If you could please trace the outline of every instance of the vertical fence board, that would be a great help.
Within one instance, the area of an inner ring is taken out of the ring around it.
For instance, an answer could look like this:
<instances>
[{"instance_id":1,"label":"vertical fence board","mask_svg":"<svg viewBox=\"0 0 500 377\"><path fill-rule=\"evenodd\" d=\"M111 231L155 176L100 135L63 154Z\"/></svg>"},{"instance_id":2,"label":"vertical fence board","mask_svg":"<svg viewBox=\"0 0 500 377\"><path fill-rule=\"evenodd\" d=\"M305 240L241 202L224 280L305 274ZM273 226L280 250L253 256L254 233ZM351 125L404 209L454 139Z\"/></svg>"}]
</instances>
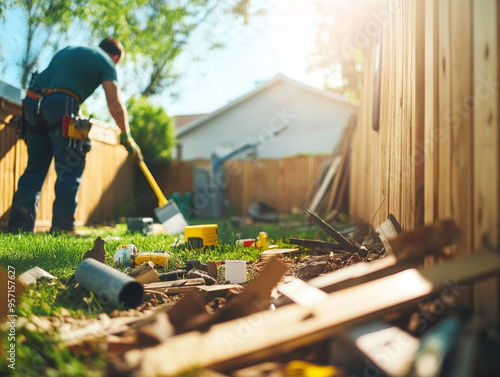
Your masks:
<instances>
[{"instance_id":1,"label":"vertical fence board","mask_svg":"<svg viewBox=\"0 0 500 377\"><path fill-rule=\"evenodd\" d=\"M498 153L499 146L498 91L499 74L498 69L498 1L492 0L483 0L473 2L473 23L474 27L473 42L473 53L474 63L473 67L474 109L473 125L474 153L474 226L474 243L476 249L489 249L498 251L498 224L499 220L498 183L499 166ZM498 299L499 290L497 277L475 285L474 295L476 310L485 317L489 324L496 323L496 333L499 334L500 313Z\"/></svg>"},{"instance_id":2,"label":"vertical fence board","mask_svg":"<svg viewBox=\"0 0 500 377\"><path fill-rule=\"evenodd\" d=\"M425 137L425 38L424 38L426 26L425 19L425 3L422 1L413 1L412 52L414 59L414 66L411 79L412 85L412 94L411 116L413 126L411 129L411 155L410 166L414 169L412 173L414 180L410 197L413 198L413 208L415 212L412 217L414 227L420 227L424 225L424 216L425 162L425 157L422 147Z\"/></svg>"},{"instance_id":3,"label":"vertical fence board","mask_svg":"<svg viewBox=\"0 0 500 377\"><path fill-rule=\"evenodd\" d=\"M439 122L438 141L439 145L438 156L439 160L438 191L438 211L439 219L452 216L451 207L451 170L449 165L451 156L451 125L449 121L449 110L451 107L451 89L450 72L452 69L452 63L450 57L450 0L443 0L439 2L439 38L439 49L438 64L439 72L438 76L439 84Z\"/></svg>"},{"instance_id":4,"label":"vertical fence board","mask_svg":"<svg viewBox=\"0 0 500 377\"><path fill-rule=\"evenodd\" d=\"M424 117L425 121L424 140L420 148L423 154L424 174L424 223L428 224L432 223L438 218L437 207L438 156L438 147L436 137L436 131L438 123L438 114L439 102L437 73L438 69L438 50L437 35L438 3L433 0L425 0L425 7L425 90L424 97L425 107L425 112Z\"/></svg>"},{"instance_id":5,"label":"vertical fence board","mask_svg":"<svg viewBox=\"0 0 500 377\"><path fill-rule=\"evenodd\" d=\"M471 95L472 65L472 37L471 0L454 0L450 5L451 16L450 21L451 40L450 59L453 65L450 75L452 92L451 93L451 107L448 111L448 120L451 130L451 160L449 164L451 176L451 190L450 195L452 212L457 224L462 230L463 237L462 242L457 252L463 254L473 249L472 236L472 165L473 161L472 150L472 113L468 108Z\"/></svg>"}]
</instances>

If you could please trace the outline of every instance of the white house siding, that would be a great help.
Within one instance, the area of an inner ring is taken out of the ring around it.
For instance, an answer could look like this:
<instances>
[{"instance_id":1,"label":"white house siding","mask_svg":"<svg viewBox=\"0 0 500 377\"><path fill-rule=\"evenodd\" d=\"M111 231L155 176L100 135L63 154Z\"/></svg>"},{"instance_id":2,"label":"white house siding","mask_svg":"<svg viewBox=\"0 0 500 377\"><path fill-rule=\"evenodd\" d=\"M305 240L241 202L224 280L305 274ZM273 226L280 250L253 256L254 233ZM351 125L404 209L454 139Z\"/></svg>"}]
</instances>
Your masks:
<instances>
[{"instance_id":1,"label":"white house siding","mask_svg":"<svg viewBox=\"0 0 500 377\"><path fill-rule=\"evenodd\" d=\"M289 81L278 81L233 106L208 119L184 134L178 136L178 142L182 147L182 160L209 159L215 151L219 156L229 152L243 143L271 130L288 123L288 128L277 136L261 145L258 149L257 158L279 158L303 154L314 154L331 153L340 138L343 128L347 123L349 116L356 111L356 107L341 100L337 100L313 90L298 86Z\"/></svg>"}]
</instances>

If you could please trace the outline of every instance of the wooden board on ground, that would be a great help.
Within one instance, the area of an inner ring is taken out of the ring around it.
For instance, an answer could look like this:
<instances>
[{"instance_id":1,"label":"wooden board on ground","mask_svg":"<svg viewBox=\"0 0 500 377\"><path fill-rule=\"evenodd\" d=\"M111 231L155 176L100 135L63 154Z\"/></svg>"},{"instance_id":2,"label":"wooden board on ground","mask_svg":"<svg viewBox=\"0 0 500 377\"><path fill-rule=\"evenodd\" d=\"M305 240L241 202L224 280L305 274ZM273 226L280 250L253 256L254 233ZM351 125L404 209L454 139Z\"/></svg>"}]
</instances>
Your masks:
<instances>
[{"instance_id":1,"label":"wooden board on ground","mask_svg":"<svg viewBox=\"0 0 500 377\"><path fill-rule=\"evenodd\" d=\"M197 286L196 292L203 296L207 301L210 301L217 297L221 297L225 298L230 290L239 290L243 289L243 286L239 284L220 284L222 285L201 286Z\"/></svg>"},{"instance_id":2,"label":"wooden board on ground","mask_svg":"<svg viewBox=\"0 0 500 377\"><path fill-rule=\"evenodd\" d=\"M129 275L139 282L143 284L149 284L154 282L158 282L159 278L159 274L158 274L152 261L146 261L146 262L141 264L141 265L130 272Z\"/></svg>"},{"instance_id":3,"label":"wooden board on ground","mask_svg":"<svg viewBox=\"0 0 500 377\"><path fill-rule=\"evenodd\" d=\"M398 262L394 255L390 255L370 263L358 263L309 280L307 283L328 293L334 292L396 273L406 269L416 267L423 262L423 259L418 260Z\"/></svg>"},{"instance_id":4,"label":"wooden board on ground","mask_svg":"<svg viewBox=\"0 0 500 377\"><path fill-rule=\"evenodd\" d=\"M217 324L204 333L193 331L170 338L169 341L148 349L141 350L137 349L127 352L118 360L110 360L141 375L175 375L185 370L197 368L208 368L222 372L236 369L262 361L283 353L288 353L299 348L328 339L354 325L400 310L408 309L429 298L440 295L448 300L461 294L462 284L466 284L500 273L500 256L490 252L479 252L426 268L410 269L363 284L332 293L327 300L307 308L303 308L297 305L289 305L270 312L258 312L242 318ZM169 355L169 363L164 362L164 355Z\"/></svg>"},{"instance_id":5,"label":"wooden board on ground","mask_svg":"<svg viewBox=\"0 0 500 377\"><path fill-rule=\"evenodd\" d=\"M37 266L33 268L25 272L19 276L19 280L26 285L35 283L39 280L47 280L51 281L57 278L46 271Z\"/></svg>"},{"instance_id":6,"label":"wooden board on ground","mask_svg":"<svg viewBox=\"0 0 500 377\"><path fill-rule=\"evenodd\" d=\"M269 258L275 256L282 257L286 256L290 256L299 252L299 248L281 248L279 249L270 249L266 250L259 255L259 259L261 260Z\"/></svg>"},{"instance_id":7,"label":"wooden board on ground","mask_svg":"<svg viewBox=\"0 0 500 377\"><path fill-rule=\"evenodd\" d=\"M156 291L163 292L168 288L179 287L196 286L205 285L204 279L200 278L193 279L184 279L172 281L156 282L144 285L144 290L152 290Z\"/></svg>"},{"instance_id":8,"label":"wooden board on ground","mask_svg":"<svg viewBox=\"0 0 500 377\"><path fill-rule=\"evenodd\" d=\"M284 281L277 286L277 291L284 296L277 301L278 305L280 306L288 302L289 303L293 302L305 307L316 304L328 298L328 294L318 288L311 285L300 279L289 276L284 279Z\"/></svg>"}]
</instances>

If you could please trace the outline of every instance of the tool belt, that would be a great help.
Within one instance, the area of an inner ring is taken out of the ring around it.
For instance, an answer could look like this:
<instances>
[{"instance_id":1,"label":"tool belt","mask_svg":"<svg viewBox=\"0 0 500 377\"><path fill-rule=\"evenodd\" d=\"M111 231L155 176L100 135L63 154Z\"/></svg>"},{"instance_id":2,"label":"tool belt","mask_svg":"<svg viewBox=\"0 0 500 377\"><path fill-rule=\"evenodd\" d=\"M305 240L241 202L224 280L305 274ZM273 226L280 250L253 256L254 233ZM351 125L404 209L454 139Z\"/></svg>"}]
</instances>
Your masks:
<instances>
[{"instance_id":1,"label":"tool belt","mask_svg":"<svg viewBox=\"0 0 500 377\"><path fill-rule=\"evenodd\" d=\"M80 99L78 95L69 90L60 88L56 88L52 89L44 89L40 90L40 93L38 93L28 89L25 95L35 100L40 102L43 101L44 97L46 97L52 94L57 93L64 93L69 95L75 99L78 103L80 103Z\"/></svg>"}]
</instances>

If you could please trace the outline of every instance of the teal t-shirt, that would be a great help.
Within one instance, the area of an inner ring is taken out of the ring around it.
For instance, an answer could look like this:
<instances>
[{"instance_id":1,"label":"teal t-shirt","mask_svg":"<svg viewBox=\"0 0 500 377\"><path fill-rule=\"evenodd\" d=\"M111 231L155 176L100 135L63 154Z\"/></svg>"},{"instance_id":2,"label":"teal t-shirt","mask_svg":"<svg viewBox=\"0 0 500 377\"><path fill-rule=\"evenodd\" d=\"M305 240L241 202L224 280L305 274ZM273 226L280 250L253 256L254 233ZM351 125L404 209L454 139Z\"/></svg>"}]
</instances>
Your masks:
<instances>
[{"instance_id":1,"label":"teal t-shirt","mask_svg":"<svg viewBox=\"0 0 500 377\"><path fill-rule=\"evenodd\" d=\"M70 46L63 49L55 54L51 61L46 69L36 76L35 80L31 88L32 90L51 89L66 89L78 95L81 102L88 98L103 81L112 81L117 82L117 75L114 62L103 50L97 47L72 47Z\"/></svg>"}]
</instances>

